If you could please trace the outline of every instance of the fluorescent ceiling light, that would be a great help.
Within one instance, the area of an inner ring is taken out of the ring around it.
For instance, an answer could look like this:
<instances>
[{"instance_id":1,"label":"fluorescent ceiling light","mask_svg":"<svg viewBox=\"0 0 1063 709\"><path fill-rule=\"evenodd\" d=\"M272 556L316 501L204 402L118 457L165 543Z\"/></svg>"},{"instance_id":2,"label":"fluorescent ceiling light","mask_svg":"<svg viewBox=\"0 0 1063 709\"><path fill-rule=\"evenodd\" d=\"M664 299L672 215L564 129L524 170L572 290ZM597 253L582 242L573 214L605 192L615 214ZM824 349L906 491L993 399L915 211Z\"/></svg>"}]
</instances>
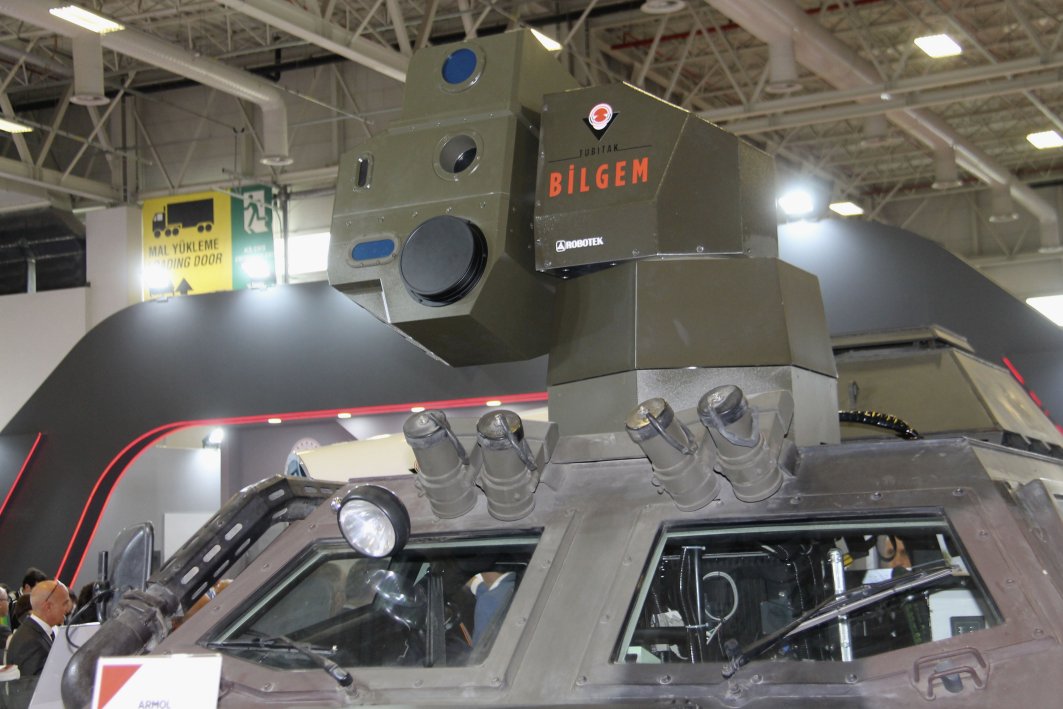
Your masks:
<instances>
[{"instance_id":1,"label":"fluorescent ceiling light","mask_svg":"<svg viewBox=\"0 0 1063 709\"><path fill-rule=\"evenodd\" d=\"M842 216L858 216L864 214L864 210L858 205L850 201L846 201L842 202L834 202L829 205L829 209Z\"/></svg>"},{"instance_id":2,"label":"fluorescent ceiling light","mask_svg":"<svg viewBox=\"0 0 1063 709\"><path fill-rule=\"evenodd\" d=\"M503 403L499 400L489 400L485 402L485 406L492 407L496 407L501 405Z\"/></svg>"},{"instance_id":3,"label":"fluorescent ceiling light","mask_svg":"<svg viewBox=\"0 0 1063 709\"><path fill-rule=\"evenodd\" d=\"M560 43L537 30L533 29L532 32L538 41L549 51L553 52L561 50L562 46Z\"/></svg>"},{"instance_id":4,"label":"fluorescent ceiling light","mask_svg":"<svg viewBox=\"0 0 1063 709\"><path fill-rule=\"evenodd\" d=\"M1034 297L1026 299L1027 304L1039 311L1046 317L1054 322L1056 325L1063 326L1063 295L1056 295L1052 296Z\"/></svg>"},{"instance_id":5,"label":"fluorescent ceiling light","mask_svg":"<svg viewBox=\"0 0 1063 709\"><path fill-rule=\"evenodd\" d=\"M34 129L30 127L10 120L0 118L0 131L4 131L10 133L23 133L30 132Z\"/></svg>"},{"instance_id":6,"label":"fluorescent ceiling light","mask_svg":"<svg viewBox=\"0 0 1063 709\"><path fill-rule=\"evenodd\" d=\"M267 419L267 423L276 425L282 423L282 419L277 417L271 417Z\"/></svg>"},{"instance_id":7,"label":"fluorescent ceiling light","mask_svg":"<svg viewBox=\"0 0 1063 709\"><path fill-rule=\"evenodd\" d=\"M959 55L962 53L962 49L947 33L916 38L914 41L917 46L929 56L933 58L939 58Z\"/></svg>"},{"instance_id":8,"label":"fluorescent ceiling light","mask_svg":"<svg viewBox=\"0 0 1063 709\"><path fill-rule=\"evenodd\" d=\"M410 411L413 413L419 413L425 411L425 407L421 406L413 406L415 407L411 407Z\"/></svg>"},{"instance_id":9,"label":"fluorescent ceiling light","mask_svg":"<svg viewBox=\"0 0 1063 709\"><path fill-rule=\"evenodd\" d=\"M1033 133L1026 135L1027 140L1038 149L1046 149L1055 148L1063 146L1063 137L1055 129L1046 131Z\"/></svg>"},{"instance_id":10,"label":"fluorescent ceiling light","mask_svg":"<svg viewBox=\"0 0 1063 709\"><path fill-rule=\"evenodd\" d=\"M350 419L352 416L352 414L348 412L341 412L337 414L337 418L340 419Z\"/></svg>"},{"instance_id":11,"label":"fluorescent ceiling light","mask_svg":"<svg viewBox=\"0 0 1063 709\"><path fill-rule=\"evenodd\" d=\"M785 214L789 216L801 216L810 214L813 210L814 206L811 194L804 190L797 189L788 192L778 199L778 204Z\"/></svg>"},{"instance_id":12,"label":"fluorescent ceiling light","mask_svg":"<svg viewBox=\"0 0 1063 709\"><path fill-rule=\"evenodd\" d=\"M122 30L124 26L113 21L95 14L75 5L70 5L62 7L50 9L48 13L88 30L101 34Z\"/></svg>"}]
</instances>

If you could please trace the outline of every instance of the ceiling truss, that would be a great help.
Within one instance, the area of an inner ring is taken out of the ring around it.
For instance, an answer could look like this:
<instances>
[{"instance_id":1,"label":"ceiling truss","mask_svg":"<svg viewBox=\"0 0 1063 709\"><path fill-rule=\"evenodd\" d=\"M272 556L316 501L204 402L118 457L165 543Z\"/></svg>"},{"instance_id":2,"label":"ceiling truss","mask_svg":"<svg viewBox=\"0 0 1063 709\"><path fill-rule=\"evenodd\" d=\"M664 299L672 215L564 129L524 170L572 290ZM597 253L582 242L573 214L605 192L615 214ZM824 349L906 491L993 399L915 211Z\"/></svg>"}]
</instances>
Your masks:
<instances>
[{"instance_id":1,"label":"ceiling truss","mask_svg":"<svg viewBox=\"0 0 1063 709\"><path fill-rule=\"evenodd\" d=\"M235 91L237 112L224 121L235 142L259 154L276 148L275 126L264 126L255 111L272 112L280 99L266 97L254 106L258 90L272 87L284 99L283 142L287 148L300 145L301 136L347 124L367 136L399 106L372 114L359 110L360 98L338 70L341 62L354 62L401 81L410 56L418 48L523 26L534 27L562 42L562 60L584 85L624 80L691 110L773 153L789 173L813 175L880 216L888 203L934 196L935 154L930 145L895 126L873 136L868 131L875 117L930 109L961 145L971 145L1020 186L1054 183L1063 177L1063 149L1036 151L1025 138L1029 132L1063 128L1063 3L1051 0L771 0L789 6L871 68L872 80L842 88L806 67L796 65L796 91L773 94L768 33L763 22L742 21L721 10L727 2L692 0L670 15L649 14L632 0L429 0L85 0L81 3L125 25L129 32L226 71L249 88ZM175 158L164 135L143 119L143 102L167 102L166 88L186 85L199 75L148 62L123 44L102 40L108 105L91 109L71 104L74 69L70 38L51 25L30 23L18 8L25 4L44 7L57 1L0 0L0 112L35 129L29 135L0 136L0 178L83 205L119 203L161 190L175 192L199 187L188 176L198 154L195 139ZM178 107L198 134L219 120L210 114L216 106L232 107L231 86L216 83L206 105ZM916 36L948 31L965 49L959 57L932 60L914 46ZM259 171L278 183L328 174L336 164L284 165L283 160ZM284 80L289 68L316 67L313 81L296 86ZM987 176L976 171L960 173L963 189L985 187ZM129 165L151 177L151 188L129 182ZM1028 247L1038 239L1027 235L1021 241Z\"/></svg>"}]
</instances>

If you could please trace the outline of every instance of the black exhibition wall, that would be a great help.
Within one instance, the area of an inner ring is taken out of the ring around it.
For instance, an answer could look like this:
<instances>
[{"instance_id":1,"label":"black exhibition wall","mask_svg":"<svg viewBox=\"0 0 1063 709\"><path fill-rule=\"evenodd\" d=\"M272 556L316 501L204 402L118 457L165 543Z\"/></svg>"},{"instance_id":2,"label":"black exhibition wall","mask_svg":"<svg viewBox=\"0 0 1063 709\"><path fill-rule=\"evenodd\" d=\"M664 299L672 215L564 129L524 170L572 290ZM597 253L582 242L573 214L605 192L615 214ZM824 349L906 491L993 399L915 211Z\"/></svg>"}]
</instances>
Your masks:
<instances>
[{"instance_id":1,"label":"black exhibition wall","mask_svg":"<svg viewBox=\"0 0 1063 709\"><path fill-rule=\"evenodd\" d=\"M544 391L546 358L521 363L452 369L430 357L323 283L204 295L134 305L110 317L85 336L0 434L0 499L6 494L38 433L44 435L0 516L0 580L18 580L28 565L37 565L69 582L77 570L108 495L129 462L161 436L187 422ZM899 229L855 221L787 225L780 230L781 257L819 276L832 334L940 324L968 337L980 355L997 363L1005 355L1012 360L1051 410L1063 411L1063 333L1051 323L933 243Z\"/></svg>"},{"instance_id":2,"label":"black exhibition wall","mask_svg":"<svg viewBox=\"0 0 1063 709\"><path fill-rule=\"evenodd\" d=\"M408 402L432 401L544 391L546 360L454 369L432 358L326 284L314 283L247 291L200 295L138 304L122 310L89 331L6 426L0 440L18 438L19 450L26 448L26 436L43 433L43 438L0 517L0 580L19 580L27 566L35 565L69 583L78 568L109 493L127 465L147 446L186 422L311 411L326 411Z\"/></svg>"},{"instance_id":3,"label":"black exhibition wall","mask_svg":"<svg viewBox=\"0 0 1063 709\"><path fill-rule=\"evenodd\" d=\"M967 338L979 356L1000 366L1005 356L1013 363L1048 411L1062 414L1054 422L1063 422L1063 330L935 243L899 228L856 220L827 220L814 223L795 223L780 227L780 257L819 277L830 333L839 334L939 324Z\"/></svg>"}]
</instances>

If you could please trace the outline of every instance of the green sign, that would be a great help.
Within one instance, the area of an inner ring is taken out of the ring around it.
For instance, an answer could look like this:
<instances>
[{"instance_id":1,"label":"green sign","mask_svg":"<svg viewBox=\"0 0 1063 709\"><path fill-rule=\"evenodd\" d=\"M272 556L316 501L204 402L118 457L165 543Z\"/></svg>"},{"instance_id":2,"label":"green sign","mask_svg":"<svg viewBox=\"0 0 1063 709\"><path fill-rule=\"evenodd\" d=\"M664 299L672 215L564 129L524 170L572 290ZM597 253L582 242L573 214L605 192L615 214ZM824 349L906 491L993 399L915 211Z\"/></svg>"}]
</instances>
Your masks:
<instances>
[{"instance_id":1,"label":"green sign","mask_svg":"<svg viewBox=\"0 0 1063 709\"><path fill-rule=\"evenodd\" d=\"M231 218L232 248L232 286L234 290L257 286L275 285L277 281L273 245L273 211L271 186L254 185L231 190L232 199Z\"/></svg>"}]
</instances>

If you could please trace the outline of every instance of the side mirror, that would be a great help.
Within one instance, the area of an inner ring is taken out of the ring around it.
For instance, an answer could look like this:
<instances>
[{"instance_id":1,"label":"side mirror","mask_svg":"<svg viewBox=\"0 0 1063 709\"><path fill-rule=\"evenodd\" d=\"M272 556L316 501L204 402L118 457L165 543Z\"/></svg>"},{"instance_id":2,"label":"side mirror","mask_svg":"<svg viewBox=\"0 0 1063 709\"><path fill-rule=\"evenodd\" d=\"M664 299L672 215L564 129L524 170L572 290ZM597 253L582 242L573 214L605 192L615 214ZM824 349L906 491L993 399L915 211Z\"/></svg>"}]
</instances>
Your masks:
<instances>
[{"instance_id":1,"label":"side mirror","mask_svg":"<svg viewBox=\"0 0 1063 709\"><path fill-rule=\"evenodd\" d=\"M117 537L110 556L110 566L108 570L106 563L102 564L100 580L111 592L102 596L98 603L99 617L101 621L107 620L110 610L121 596L130 590L145 590L151 571L151 564L154 545L154 529L150 521L124 528Z\"/></svg>"}]
</instances>

